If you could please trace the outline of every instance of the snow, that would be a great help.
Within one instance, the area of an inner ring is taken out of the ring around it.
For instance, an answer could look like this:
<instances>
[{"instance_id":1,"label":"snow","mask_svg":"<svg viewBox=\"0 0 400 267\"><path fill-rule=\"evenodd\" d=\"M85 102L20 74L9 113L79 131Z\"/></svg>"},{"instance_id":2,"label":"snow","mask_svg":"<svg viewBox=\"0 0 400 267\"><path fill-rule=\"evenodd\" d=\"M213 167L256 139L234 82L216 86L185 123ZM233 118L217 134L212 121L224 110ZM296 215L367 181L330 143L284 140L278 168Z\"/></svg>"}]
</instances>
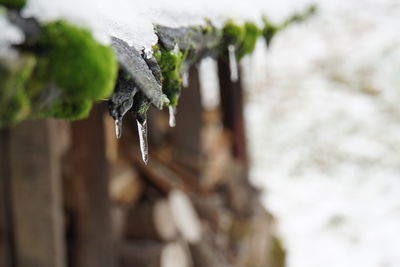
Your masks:
<instances>
[{"instance_id":1,"label":"snow","mask_svg":"<svg viewBox=\"0 0 400 267\"><path fill-rule=\"evenodd\" d=\"M281 22L294 11L303 9L310 0L292 0L290 5L277 3L277 1L265 0L234 1L222 0L171 0L167 1L163 0L142 1L134 0L54 0L50 1L44 0L28 0L27 4L23 11L24 16L34 16L43 22L47 22L62 19L91 30L96 38L103 43L108 43L110 36L115 36L140 49L150 50L157 41L153 26L155 24L174 27L205 24L205 18L209 19L218 27L229 18L240 20L250 20L260 24L263 15L269 17L272 21Z\"/></svg>"},{"instance_id":2,"label":"snow","mask_svg":"<svg viewBox=\"0 0 400 267\"><path fill-rule=\"evenodd\" d=\"M0 38L0 56L4 59L12 59L12 57L16 55L14 50L10 49L11 45L16 44L18 44L24 41L24 37L22 31L21 33L20 29L11 24L8 20L5 14L1 8L0 9L0 27L1 31Z\"/></svg>"},{"instance_id":3,"label":"snow","mask_svg":"<svg viewBox=\"0 0 400 267\"><path fill-rule=\"evenodd\" d=\"M395 0L375 1L318 1L319 14L304 24L292 26L277 36L268 51L263 41L259 41L250 69L248 61L243 62L248 90L248 104L246 110L247 126L253 166L251 174L254 183L265 189L264 202L276 218L279 231L288 252L288 267L395 267L400 266L400 105L400 36L398 32L400 25L400 2Z\"/></svg>"}]
</instances>

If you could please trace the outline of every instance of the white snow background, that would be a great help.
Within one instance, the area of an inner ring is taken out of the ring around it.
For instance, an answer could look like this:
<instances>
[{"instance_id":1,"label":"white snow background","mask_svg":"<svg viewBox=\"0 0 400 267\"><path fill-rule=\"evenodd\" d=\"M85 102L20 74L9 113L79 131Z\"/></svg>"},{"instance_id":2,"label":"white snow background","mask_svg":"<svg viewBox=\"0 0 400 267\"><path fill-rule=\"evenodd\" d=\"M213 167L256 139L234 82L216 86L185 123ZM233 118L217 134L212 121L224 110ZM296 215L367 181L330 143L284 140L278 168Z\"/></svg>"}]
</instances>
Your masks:
<instances>
[{"instance_id":1,"label":"white snow background","mask_svg":"<svg viewBox=\"0 0 400 267\"><path fill-rule=\"evenodd\" d=\"M314 18L305 23L291 27L279 34L268 52L261 41L252 58L243 64L247 72L248 102L246 111L248 138L250 145L253 165L251 176L254 182L265 189L264 202L277 219L277 227L288 253L288 267L400 267L400 1L394 0L350 0L346 1L318 1L319 12Z\"/></svg>"}]
</instances>

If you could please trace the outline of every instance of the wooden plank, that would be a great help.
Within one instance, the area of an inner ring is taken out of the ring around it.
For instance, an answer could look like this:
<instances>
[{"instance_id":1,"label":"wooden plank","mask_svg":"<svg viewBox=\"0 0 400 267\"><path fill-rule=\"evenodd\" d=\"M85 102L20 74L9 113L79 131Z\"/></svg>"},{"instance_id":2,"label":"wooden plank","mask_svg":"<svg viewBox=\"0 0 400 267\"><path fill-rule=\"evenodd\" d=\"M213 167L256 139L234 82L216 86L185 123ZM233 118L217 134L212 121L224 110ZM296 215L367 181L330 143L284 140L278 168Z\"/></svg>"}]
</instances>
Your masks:
<instances>
[{"instance_id":1,"label":"wooden plank","mask_svg":"<svg viewBox=\"0 0 400 267\"><path fill-rule=\"evenodd\" d=\"M232 135L233 147L233 154L236 159L240 160L243 164L247 165L248 159L246 147L245 124L243 110L243 91L240 74L240 68L239 71L239 80L235 82L231 82L229 65L224 59L220 58L218 60L218 71L220 87L221 103L221 108L224 127L230 131Z\"/></svg>"},{"instance_id":2,"label":"wooden plank","mask_svg":"<svg viewBox=\"0 0 400 267\"><path fill-rule=\"evenodd\" d=\"M8 129L2 129L0 132L0 267L7 267L12 266L12 241L11 224L10 201L10 189L9 185L10 179L9 144L9 133Z\"/></svg>"},{"instance_id":3,"label":"wooden plank","mask_svg":"<svg viewBox=\"0 0 400 267\"><path fill-rule=\"evenodd\" d=\"M65 267L63 219L61 185L60 157L61 151L58 132L60 121L49 120L26 121L16 126L10 130L11 179L12 197L12 203L15 237L16 261L18 267Z\"/></svg>"},{"instance_id":4,"label":"wooden plank","mask_svg":"<svg viewBox=\"0 0 400 267\"><path fill-rule=\"evenodd\" d=\"M109 167L106 157L104 124L103 115L105 111L105 103L95 105L88 119L73 122L71 125L71 135L72 139L70 156L71 164L66 180L67 189L66 193L70 203L68 210L70 217L70 230L69 235L71 244L70 259L71 266L78 267L110 267L115 266L115 258L113 248L113 244L111 220L111 203L108 190L109 182Z\"/></svg>"},{"instance_id":5,"label":"wooden plank","mask_svg":"<svg viewBox=\"0 0 400 267\"><path fill-rule=\"evenodd\" d=\"M191 67L189 73L189 88L182 88L182 93L179 102L176 119L176 126L172 131L172 145L174 153L174 158L180 163L198 173L200 167L201 149L201 137L202 115L202 111L199 76L198 69L195 67Z\"/></svg>"}]
</instances>

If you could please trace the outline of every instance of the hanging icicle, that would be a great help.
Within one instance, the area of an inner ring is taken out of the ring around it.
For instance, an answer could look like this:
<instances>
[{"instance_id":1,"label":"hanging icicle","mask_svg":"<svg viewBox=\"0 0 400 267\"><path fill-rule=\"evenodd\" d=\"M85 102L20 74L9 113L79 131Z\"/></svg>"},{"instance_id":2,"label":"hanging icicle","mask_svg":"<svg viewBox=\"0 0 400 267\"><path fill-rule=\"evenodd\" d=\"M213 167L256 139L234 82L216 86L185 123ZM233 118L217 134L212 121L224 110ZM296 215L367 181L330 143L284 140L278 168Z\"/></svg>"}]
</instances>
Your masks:
<instances>
[{"instance_id":1,"label":"hanging icicle","mask_svg":"<svg viewBox=\"0 0 400 267\"><path fill-rule=\"evenodd\" d=\"M169 126L171 127L175 127L176 125L176 120L175 116L177 111L176 107L171 107L170 105L169 110Z\"/></svg>"},{"instance_id":2,"label":"hanging icicle","mask_svg":"<svg viewBox=\"0 0 400 267\"><path fill-rule=\"evenodd\" d=\"M229 62L230 72L231 76L230 77L232 82L237 82L238 78L238 68L236 56L235 46L232 44L230 45L228 45L229 58Z\"/></svg>"},{"instance_id":3,"label":"hanging icicle","mask_svg":"<svg viewBox=\"0 0 400 267\"><path fill-rule=\"evenodd\" d=\"M138 133L139 137L140 147L142 159L146 165L148 162L149 157L148 156L148 149L147 130L147 120L142 121L144 122L139 122L141 121L137 119L136 121L137 123Z\"/></svg>"},{"instance_id":4,"label":"hanging icicle","mask_svg":"<svg viewBox=\"0 0 400 267\"><path fill-rule=\"evenodd\" d=\"M122 121L120 119L116 119L115 122L115 132L116 138L120 139L119 138L121 137L122 131Z\"/></svg>"},{"instance_id":5,"label":"hanging icicle","mask_svg":"<svg viewBox=\"0 0 400 267\"><path fill-rule=\"evenodd\" d=\"M182 74L182 85L185 89L186 88L189 86L189 72L186 70L184 70Z\"/></svg>"}]
</instances>

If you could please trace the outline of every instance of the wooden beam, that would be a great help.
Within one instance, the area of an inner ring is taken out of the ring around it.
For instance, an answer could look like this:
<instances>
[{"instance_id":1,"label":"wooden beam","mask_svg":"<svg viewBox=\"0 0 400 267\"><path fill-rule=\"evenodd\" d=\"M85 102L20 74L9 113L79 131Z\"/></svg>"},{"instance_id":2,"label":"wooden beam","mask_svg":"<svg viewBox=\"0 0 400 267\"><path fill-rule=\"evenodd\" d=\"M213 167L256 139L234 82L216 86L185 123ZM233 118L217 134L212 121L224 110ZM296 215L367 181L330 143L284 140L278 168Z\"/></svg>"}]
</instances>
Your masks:
<instances>
[{"instance_id":1,"label":"wooden beam","mask_svg":"<svg viewBox=\"0 0 400 267\"><path fill-rule=\"evenodd\" d=\"M10 180L10 169L9 146L9 133L8 129L2 129L0 132L0 267L8 267L12 266L12 232L11 225L10 196L10 188L9 184Z\"/></svg>"},{"instance_id":2,"label":"wooden beam","mask_svg":"<svg viewBox=\"0 0 400 267\"><path fill-rule=\"evenodd\" d=\"M223 121L224 127L230 131L232 136L233 146L233 156L247 166L248 159L246 147L245 124L243 110L243 88L241 83L240 66L239 66L239 79L235 82L231 82L229 64L223 59L218 57L218 71L220 87L221 103L221 109L223 117Z\"/></svg>"},{"instance_id":3,"label":"wooden beam","mask_svg":"<svg viewBox=\"0 0 400 267\"><path fill-rule=\"evenodd\" d=\"M71 244L70 258L71 266L78 267L110 267L115 266L115 258L113 248L113 244L111 220L111 206L108 188L109 178L109 166L106 158L104 124L103 115L105 111L105 104L102 103L94 106L89 118L81 121L76 121L71 124L71 134L72 140L70 156L71 164L66 179L67 193L66 197L69 201L68 212L70 216L69 236Z\"/></svg>"},{"instance_id":4,"label":"wooden beam","mask_svg":"<svg viewBox=\"0 0 400 267\"><path fill-rule=\"evenodd\" d=\"M197 173L199 173L201 153L201 138L202 116L202 110L200 90L199 73L197 67L191 67L189 71L189 88L182 88L182 93L179 102L176 119L176 126L172 131L172 145L174 153L174 159L185 166Z\"/></svg>"},{"instance_id":5,"label":"wooden beam","mask_svg":"<svg viewBox=\"0 0 400 267\"><path fill-rule=\"evenodd\" d=\"M65 267L64 241L60 162L61 150L58 131L60 122L52 119L26 121L10 129L10 148L12 203L15 237L16 263L18 267Z\"/></svg>"}]
</instances>

